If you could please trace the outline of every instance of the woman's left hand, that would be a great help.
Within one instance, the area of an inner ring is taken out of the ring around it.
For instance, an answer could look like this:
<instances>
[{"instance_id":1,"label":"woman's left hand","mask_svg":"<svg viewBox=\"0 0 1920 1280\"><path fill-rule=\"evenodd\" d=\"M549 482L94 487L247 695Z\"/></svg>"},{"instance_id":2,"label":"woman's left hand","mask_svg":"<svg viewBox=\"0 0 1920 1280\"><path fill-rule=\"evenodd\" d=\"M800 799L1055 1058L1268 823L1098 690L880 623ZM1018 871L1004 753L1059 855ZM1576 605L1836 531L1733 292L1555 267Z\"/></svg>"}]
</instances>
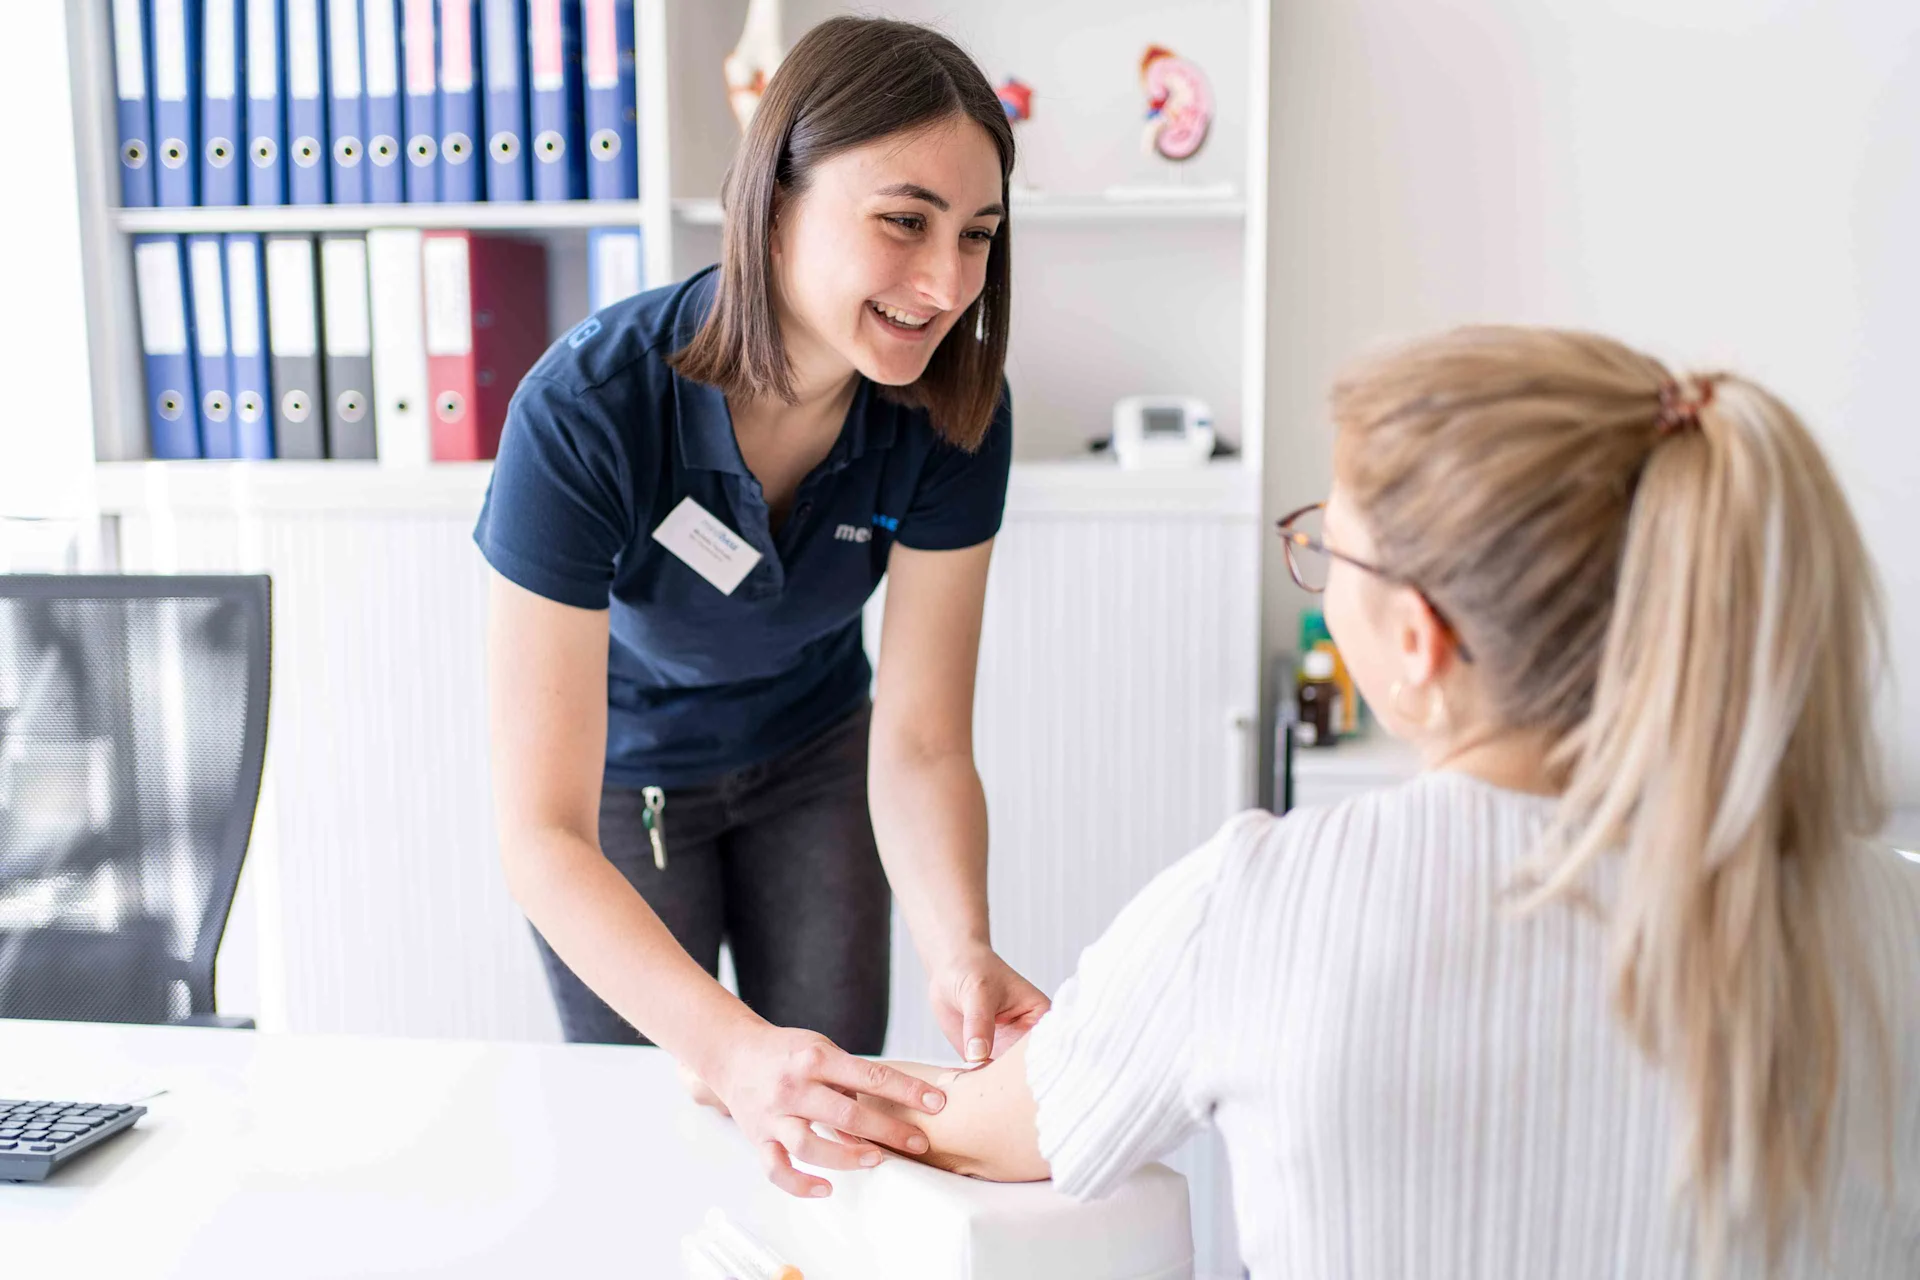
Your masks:
<instances>
[{"instance_id":1,"label":"woman's left hand","mask_svg":"<svg viewBox=\"0 0 1920 1280\"><path fill-rule=\"evenodd\" d=\"M967 1062L977 1063L1001 1056L1005 1050L1024 1036L1050 1007L1049 999L1002 960L991 948L983 945L964 950L933 970L928 992L943 1033Z\"/></svg>"}]
</instances>

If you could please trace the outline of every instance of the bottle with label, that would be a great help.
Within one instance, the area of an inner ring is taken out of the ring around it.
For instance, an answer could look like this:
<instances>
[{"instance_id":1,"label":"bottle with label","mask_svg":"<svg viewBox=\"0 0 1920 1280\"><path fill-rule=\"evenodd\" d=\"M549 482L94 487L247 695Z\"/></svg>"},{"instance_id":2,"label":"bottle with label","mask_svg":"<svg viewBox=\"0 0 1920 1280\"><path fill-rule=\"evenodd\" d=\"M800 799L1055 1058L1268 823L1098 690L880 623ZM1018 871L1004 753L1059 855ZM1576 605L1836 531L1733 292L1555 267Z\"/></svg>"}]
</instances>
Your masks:
<instances>
[{"instance_id":1,"label":"bottle with label","mask_svg":"<svg viewBox=\"0 0 1920 1280\"><path fill-rule=\"evenodd\" d=\"M1332 652L1322 649L1304 655L1297 695L1299 716L1296 731L1298 742L1304 746L1330 746L1338 741L1342 724L1342 692L1335 678L1335 662Z\"/></svg>"}]
</instances>

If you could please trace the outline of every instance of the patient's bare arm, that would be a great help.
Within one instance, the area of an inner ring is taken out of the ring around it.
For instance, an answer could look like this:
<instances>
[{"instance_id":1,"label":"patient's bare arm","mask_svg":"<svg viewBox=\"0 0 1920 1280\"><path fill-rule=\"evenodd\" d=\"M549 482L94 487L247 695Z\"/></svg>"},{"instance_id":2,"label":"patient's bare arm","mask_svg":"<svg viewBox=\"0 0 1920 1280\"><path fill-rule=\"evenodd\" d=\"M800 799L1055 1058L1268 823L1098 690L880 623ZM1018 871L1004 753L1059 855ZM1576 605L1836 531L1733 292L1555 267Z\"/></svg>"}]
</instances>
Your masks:
<instances>
[{"instance_id":1,"label":"patient's bare arm","mask_svg":"<svg viewBox=\"0 0 1920 1280\"><path fill-rule=\"evenodd\" d=\"M1049 1167L1039 1152L1035 1103L1027 1081L1025 1062L1027 1039L1022 1038L1004 1055L984 1067L961 1071L918 1063L896 1062L888 1064L939 1086L947 1096L946 1106L936 1114L915 1113L909 1121L926 1133L932 1148L924 1155L902 1154L943 1169L987 1180L1005 1182L1038 1181L1050 1177ZM882 1099L860 1095L861 1103L904 1116L905 1110Z\"/></svg>"}]
</instances>

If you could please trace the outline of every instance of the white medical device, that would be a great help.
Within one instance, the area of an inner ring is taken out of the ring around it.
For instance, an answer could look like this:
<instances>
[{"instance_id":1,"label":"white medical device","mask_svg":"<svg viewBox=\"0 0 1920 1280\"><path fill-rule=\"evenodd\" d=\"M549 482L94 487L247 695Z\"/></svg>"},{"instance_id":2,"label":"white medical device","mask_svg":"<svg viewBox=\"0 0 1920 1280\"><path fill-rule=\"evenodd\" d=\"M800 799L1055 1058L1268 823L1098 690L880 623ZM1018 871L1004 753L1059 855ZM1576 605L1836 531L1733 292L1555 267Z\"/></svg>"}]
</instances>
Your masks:
<instances>
[{"instance_id":1,"label":"white medical device","mask_svg":"<svg viewBox=\"0 0 1920 1280\"><path fill-rule=\"evenodd\" d=\"M1215 442L1211 411L1202 401L1188 396L1148 396L1123 397L1114 407L1112 446L1120 467L1131 469L1156 469L1204 466L1212 455Z\"/></svg>"}]
</instances>

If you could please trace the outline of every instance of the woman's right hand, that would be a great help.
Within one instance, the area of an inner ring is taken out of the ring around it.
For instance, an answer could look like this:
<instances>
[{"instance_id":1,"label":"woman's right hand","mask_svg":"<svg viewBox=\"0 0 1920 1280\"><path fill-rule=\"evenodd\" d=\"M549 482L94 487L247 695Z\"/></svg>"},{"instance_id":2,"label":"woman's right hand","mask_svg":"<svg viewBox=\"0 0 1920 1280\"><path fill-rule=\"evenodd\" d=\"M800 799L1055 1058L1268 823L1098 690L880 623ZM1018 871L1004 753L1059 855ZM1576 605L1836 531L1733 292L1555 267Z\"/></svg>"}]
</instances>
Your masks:
<instances>
[{"instance_id":1,"label":"woman's right hand","mask_svg":"<svg viewBox=\"0 0 1920 1280\"><path fill-rule=\"evenodd\" d=\"M794 1158L826 1169L851 1170L875 1166L888 1156L881 1146L922 1154L929 1150L925 1135L911 1124L857 1101L853 1095L861 1092L898 1104L910 1113L935 1114L945 1105L944 1092L892 1066L845 1053L824 1036L805 1030L767 1026L739 1038L708 1082L760 1155L770 1182L796 1197L830 1195L831 1183L793 1168ZM815 1121L839 1133L842 1141L823 1137L812 1129Z\"/></svg>"}]
</instances>

